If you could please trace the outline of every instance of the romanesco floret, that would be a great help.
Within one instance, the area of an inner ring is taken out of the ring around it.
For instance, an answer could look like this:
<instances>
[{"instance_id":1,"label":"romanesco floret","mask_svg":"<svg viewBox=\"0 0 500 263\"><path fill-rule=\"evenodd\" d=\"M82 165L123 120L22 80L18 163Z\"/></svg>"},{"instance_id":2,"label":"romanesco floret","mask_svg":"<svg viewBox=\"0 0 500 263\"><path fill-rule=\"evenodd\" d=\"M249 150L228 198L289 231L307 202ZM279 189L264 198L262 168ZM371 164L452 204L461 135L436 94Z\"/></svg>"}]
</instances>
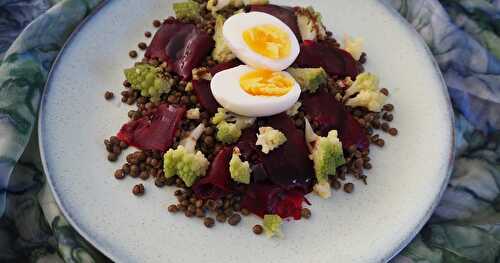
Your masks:
<instances>
[{"instance_id":1,"label":"romanesco floret","mask_svg":"<svg viewBox=\"0 0 500 263\"><path fill-rule=\"evenodd\" d=\"M352 107L364 107L371 111L375 112L379 112L382 108L385 102L387 97L379 91L379 80L375 75L370 73L365 72L357 76L354 82L346 91L344 96L345 104ZM357 94L355 97L351 98L352 95Z\"/></svg>"},{"instance_id":2,"label":"romanesco floret","mask_svg":"<svg viewBox=\"0 0 500 263\"><path fill-rule=\"evenodd\" d=\"M237 115L233 113L228 112L223 108L218 108L218 112L214 116L211 121L216 125L217 131L216 135L216 139L226 144L230 144L237 141L241 135L242 130L251 126L255 122L255 118L248 117Z\"/></svg>"},{"instance_id":3,"label":"romanesco floret","mask_svg":"<svg viewBox=\"0 0 500 263\"><path fill-rule=\"evenodd\" d=\"M212 55L213 59L220 63L223 63L231 60L235 58L235 56L227 44L223 36L223 27L225 19L222 15L216 15L216 17L215 32L213 37L215 41L215 47L213 51L212 50Z\"/></svg>"},{"instance_id":4,"label":"romanesco floret","mask_svg":"<svg viewBox=\"0 0 500 263\"><path fill-rule=\"evenodd\" d=\"M177 19L197 20L201 18L201 8L202 8L200 4L194 1L190 0L189 0L185 2L174 3L173 6L174 11Z\"/></svg>"},{"instance_id":5,"label":"romanesco floret","mask_svg":"<svg viewBox=\"0 0 500 263\"><path fill-rule=\"evenodd\" d=\"M163 74L160 69L148 64L136 64L134 67L124 70L125 78L126 76L127 81L131 84L132 88L140 91L142 96L149 97L152 102L160 101L162 94L169 92L174 82L172 78Z\"/></svg>"},{"instance_id":6,"label":"romanesco floret","mask_svg":"<svg viewBox=\"0 0 500 263\"><path fill-rule=\"evenodd\" d=\"M195 120L200 119L200 109L198 108L192 108L186 111L186 118L189 119Z\"/></svg>"},{"instance_id":7,"label":"romanesco floret","mask_svg":"<svg viewBox=\"0 0 500 263\"><path fill-rule=\"evenodd\" d=\"M270 0L209 0L207 3L207 10L209 10L213 12L216 12L226 7L230 6L237 7L235 8L241 7L244 5L251 5L268 4Z\"/></svg>"},{"instance_id":8,"label":"romanesco floret","mask_svg":"<svg viewBox=\"0 0 500 263\"><path fill-rule=\"evenodd\" d=\"M311 6L306 8L298 8L296 11L297 18L297 22L301 36L303 40L310 40L314 41L321 40L325 39L327 36L325 28L322 22L322 18L320 13L315 11Z\"/></svg>"},{"instance_id":9,"label":"romanesco floret","mask_svg":"<svg viewBox=\"0 0 500 263\"><path fill-rule=\"evenodd\" d=\"M242 131L236 125L236 124L231 123L227 123L225 120L217 125L217 128L216 139L221 142L225 144L229 144L233 143L237 141L241 135Z\"/></svg>"},{"instance_id":10,"label":"romanesco floret","mask_svg":"<svg viewBox=\"0 0 500 263\"><path fill-rule=\"evenodd\" d=\"M295 103L291 108L286 111L287 115L291 117L292 117L299 113L299 109L302 105L303 104L299 101Z\"/></svg>"},{"instance_id":11,"label":"romanesco floret","mask_svg":"<svg viewBox=\"0 0 500 263\"><path fill-rule=\"evenodd\" d=\"M273 214L271 215L264 215L263 222L264 234L265 232L266 236L270 238L274 236L283 237L283 234L281 230L281 226L283 221L281 217L278 215Z\"/></svg>"},{"instance_id":12,"label":"romanesco floret","mask_svg":"<svg viewBox=\"0 0 500 263\"><path fill-rule=\"evenodd\" d=\"M281 131L274 129L271 127L260 127L259 130L259 134L257 134L257 138L256 145L258 145L262 146L262 152L266 154L273 150L281 145L286 142L287 138L286 137Z\"/></svg>"},{"instance_id":13,"label":"romanesco floret","mask_svg":"<svg viewBox=\"0 0 500 263\"><path fill-rule=\"evenodd\" d=\"M344 37L344 49L352 55L354 59L359 60L363 51L363 39L361 38L354 38L350 37L346 34Z\"/></svg>"},{"instance_id":14,"label":"romanesco floret","mask_svg":"<svg viewBox=\"0 0 500 263\"><path fill-rule=\"evenodd\" d=\"M205 127L203 123L201 123L191 132L189 136L181 141L179 146L175 149L169 149L164 155L164 173L166 178L168 178L176 175L185 182L185 186L191 187L198 178L204 176L208 168L209 164L208 160L205 157L200 151L195 152L195 148L196 142L204 131Z\"/></svg>"},{"instance_id":15,"label":"romanesco floret","mask_svg":"<svg viewBox=\"0 0 500 263\"><path fill-rule=\"evenodd\" d=\"M250 182L251 171L250 166L248 161L243 162L240 158L240 152L239 148L235 147L234 146L232 157L229 164L229 168L231 177L234 181L245 184L249 184Z\"/></svg>"},{"instance_id":16,"label":"romanesco floret","mask_svg":"<svg viewBox=\"0 0 500 263\"><path fill-rule=\"evenodd\" d=\"M226 7L230 6L239 7L243 5L243 2L240 0L209 0L207 3L207 10L209 10L213 12L214 13Z\"/></svg>"},{"instance_id":17,"label":"romanesco floret","mask_svg":"<svg viewBox=\"0 0 500 263\"><path fill-rule=\"evenodd\" d=\"M290 68L287 70L292 76L299 84L303 92L308 91L312 93L316 92L316 91L321 85L326 84L328 80L328 76L325 70L321 68Z\"/></svg>"},{"instance_id":18,"label":"romanesco floret","mask_svg":"<svg viewBox=\"0 0 500 263\"><path fill-rule=\"evenodd\" d=\"M313 159L315 174L318 184L315 188L317 194L324 198L328 198L330 195L330 187L325 187L328 182L328 175L335 175L337 167L344 164L345 160L343 155L342 144L338 138L336 130L331 130L326 137L318 136L313 130L307 118L305 118L305 133L306 141L311 153L309 157L312 161Z\"/></svg>"}]
</instances>

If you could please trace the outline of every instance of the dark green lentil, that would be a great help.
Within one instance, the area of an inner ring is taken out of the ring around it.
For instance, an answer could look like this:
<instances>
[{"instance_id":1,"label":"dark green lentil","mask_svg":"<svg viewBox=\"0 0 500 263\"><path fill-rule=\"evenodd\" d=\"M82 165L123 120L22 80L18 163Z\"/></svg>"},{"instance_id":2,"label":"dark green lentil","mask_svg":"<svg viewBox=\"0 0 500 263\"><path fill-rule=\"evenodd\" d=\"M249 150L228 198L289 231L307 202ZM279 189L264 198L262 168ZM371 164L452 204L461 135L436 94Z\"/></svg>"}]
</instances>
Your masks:
<instances>
[{"instance_id":1,"label":"dark green lentil","mask_svg":"<svg viewBox=\"0 0 500 263\"><path fill-rule=\"evenodd\" d=\"M175 213L179 211L177 205L173 204L168 207L168 211L171 213Z\"/></svg>"},{"instance_id":2,"label":"dark green lentil","mask_svg":"<svg viewBox=\"0 0 500 263\"><path fill-rule=\"evenodd\" d=\"M129 56L132 58L137 58L138 54L137 51L133 50L132 49L129 53Z\"/></svg>"},{"instance_id":3,"label":"dark green lentil","mask_svg":"<svg viewBox=\"0 0 500 263\"><path fill-rule=\"evenodd\" d=\"M252 229L253 233L257 235L258 235L262 234L264 230L262 226L257 224L258 225L254 225Z\"/></svg>"},{"instance_id":4,"label":"dark green lentil","mask_svg":"<svg viewBox=\"0 0 500 263\"><path fill-rule=\"evenodd\" d=\"M306 208L302 208L301 212L301 216L306 219L309 219L311 217L311 213L310 209Z\"/></svg>"},{"instance_id":5,"label":"dark green lentil","mask_svg":"<svg viewBox=\"0 0 500 263\"><path fill-rule=\"evenodd\" d=\"M211 228L215 225L215 221L214 219L210 217L206 217L205 219L204 217L204 224L207 228Z\"/></svg>"},{"instance_id":6,"label":"dark green lentil","mask_svg":"<svg viewBox=\"0 0 500 263\"><path fill-rule=\"evenodd\" d=\"M147 48L147 44L143 42L141 42L138 44L138 48L142 50L145 50Z\"/></svg>"},{"instance_id":7,"label":"dark green lentil","mask_svg":"<svg viewBox=\"0 0 500 263\"><path fill-rule=\"evenodd\" d=\"M235 213L236 214L231 215L228 220L228 223L233 226L237 225L241 220L241 216L240 215Z\"/></svg>"},{"instance_id":8,"label":"dark green lentil","mask_svg":"<svg viewBox=\"0 0 500 263\"><path fill-rule=\"evenodd\" d=\"M344 186L344 191L347 193L352 193L354 190L354 184L350 183L346 183Z\"/></svg>"},{"instance_id":9,"label":"dark green lentil","mask_svg":"<svg viewBox=\"0 0 500 263\"><path fill-rule=\"evenodd\" d=\"M106 91L104 95L105 100L110 100L114 97L114 93L109 91Z\"/></svg>"},{"instance_id":10,"label":"dark green lentil","mask_svg":"<svg viewBox=\"0 0 500 263\"><path fill-rule=\"evenodd\" d=\"M123 179L125 176L125 174L123 170L121 169L117 169L114 174L115 178L118 179Z\"/></svg>"},{"instance_id":11,"label":"dark green lentil","mask_svg":"<svg viewBox=\"0 0 500 263\"><path fill-rule=\"evenodd\" d=\"M145 191L144 185L142 184L137 184L136 186L135 184L132 191L134 195L139 196L143 195Z\"/></svg>"}]
</instances>

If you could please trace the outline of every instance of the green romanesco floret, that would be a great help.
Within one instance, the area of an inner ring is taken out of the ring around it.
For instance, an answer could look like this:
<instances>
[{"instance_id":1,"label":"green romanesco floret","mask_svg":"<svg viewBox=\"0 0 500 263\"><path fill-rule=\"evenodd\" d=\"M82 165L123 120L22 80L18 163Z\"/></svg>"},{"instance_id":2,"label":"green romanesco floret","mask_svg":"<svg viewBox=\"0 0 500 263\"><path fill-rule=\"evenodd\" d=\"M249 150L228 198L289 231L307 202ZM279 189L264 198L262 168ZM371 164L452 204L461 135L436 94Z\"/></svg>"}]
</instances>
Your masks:
<instances>
[{"instance_id":1,"label":"green romanesco floret","mask_svg":"<svg viewBox=\"0 0 500 263\"><path fill-rule=\"evenodd\" d=\"M322 22L322 18L320 13L316 11L311 7L305 8L298 8L296 11L297 18L297 22L301 36L303 40L310 40L314 41L323 40L327 37L326 30Z\"/></svg>"},{"instance_id":2,"label":"green romanesco floret","mask_svg":"<svg viewBox=\"0 0 500 263\"><path fill-rule=\"evenodd\" d=\"M346 163L343 155L342 144L338 138L337 130L331 130L326 137L318 136L313 130L307 118L305 118L305 135L307 144L310 150L309 158L313 161L315 174L318 184L315 188L315 192L323 198L328 198L330 195L330 187L326 188L325 185L328 184L328 176L336 174L336 168Z\"/></svg>"},{"instance_id":3,"label":"green romanesco floret","mask_svg":"<svg viewBox=\"0 0 500 263\"><path fill-rule=\"evenodd\" d=\"M327 83L328 79L328 75L324 69L320 67L321 68L290 68L287 70L292 76L299 84L303 92L307 91L313 93L322 85Z\"/></svg>"},{"instance_id":4,"label":"green romanesco floret","mask_svg":"<svg viewBox=\"0 0 500 263\"><path fill-rule=\"evenodd\" d=\"M237 141L241 135L242 130L251 126L255 122L255 118L247 117L234 114L235 113L228 112L223 108L218 108L218 112L214 116L211 121L216 125L217 131L216 135L216 139L226 144L230 144Z\"/></svg>"},{"instance_id":5,"label":"green romanesco floret","mask_svg":"<svg viewBox=\"0 0 500 263\"><path fill-rule=\"evenodd\" d=\"M274 236L281 237L283 237L283 234L281 230L281 226L283 221L281 217L278 215L273 214L271 215L264 215L263 222L264 234L265 232L266 236L270 238Z\"/></svg>"},{"instance_id":6,"label":"green romanesco floret","mask_svg":"<svg viewBox=\"0 0 500 263\"><path fill-rule=\"evenodd\" d=\"M169 76L163 74L160 69L148 64L136 64L134 67L124 70L124 73L127 80L131 85L134 90L139 90L142 96L149 97L152 102L160 101L162 94L169 92L171 88L175 81Z\"/></svg>"},{"instance_id":7,"label":"green romanesco floret","mask_svg":"<svg viewBox=\"0 0 500 263\"><path fill-rule=\"evenodd\" d=\"M207 10L209 10L215 13L216 12L226 7L231 6L236 8L243 7L243 5L254 5L265 4L269 4L269 0L208 0L207 5Z\"/></svg>"},{"instance_id":8,"label":"green romanesco floret","mask_svg":"<svg viewBox=\"0 0 500 263\"><path fill-rule=\"evenodd\" d=\"M233 143L237 141L241 135L242 131L236 125L236 124L231 123L227 123L225 120L217 125L217 128L216 139L221 142L225 144L229 144Z\"/></svg>"},{"instance_id":9,"label":"green romanesco floret","mask_svg":"<svg viewBox=\"0 0 500 263\"><path fill-rule=\"evenodd\" d=\"M190 135L181 141L179 146L175 149L169 149L164 155L164 172L166 179L176 175L190 188L198 178L204 176L208 168L209 164L208 160L205 157L200 151L195 151L196 142L204 131L205 127L203 123L200 123L190 134Z\"/></svg>"},{"instance_id":10,"label":"green romanesco floret","mask_svg":"<svg viewBox=\"0 0 500 263\"><path fill-rule=\"evenodd\" d=\"M249 184L250 182L251 171L250 166L248 161L243 162L240 157L240 151L238 147L234 147L232 157L229 164L229 168L231 177L234 181L245 184Z\"/></svg>"},{"instance_id":11,"label":"green romanesco floret","mask_svg":"<svg viewBox=\"0 0 500 263\"><path fill-rule=\"evenodd\" d=\"M223 36L223 27L225 20L225 18L221 15L216 15L216 17L215 32L213 37L215 41L215 47L213 51L212 50L212 55L213 59L220 63L223 63L231 60L235 58L235 56L227 44Z\"/></svg>"},{"instance_id":12,"label":"green romanesco floret","mask_svg":"<svg viewBox=\"0 0 500 263\"><path fill-rule=\"evenodd\" d=\"M271 127L260 127L259 130L259 134L257 134L257 138L256 145L260 145L262 148L262 152L266 154L278 147L286 142L287 139L285 135L280 131Z\"/></svg>"},{"instance_id":13,"label":"green romanesco floret","mask_svg":"<svg viewBox=\"0 0 500 263\"><path fill-rule=\"evenodd\" d=\"M384 94L380 92L379 87L379 81L377 77L373 74L365 72L357 76L354 82L346 91L344 96L345 104L352 107L364 107L371 111L375 112L379 112L382 108L387 98ZM353 97L351 96L356 95Z\"/></svg>"},{"instance_id":14,"label":"green romanesco floret","mask_svg":"<svg viewBox=\"0 0 500 263\"><path fill-rule=\"evenodd\" d=\"M173 8L177 19L196 20L194 21L201 19L201 10L202 8L200 4L194 1L190 0L188 0L189 1L175 3L173 4Z\"/></svg>"}]
</instances>

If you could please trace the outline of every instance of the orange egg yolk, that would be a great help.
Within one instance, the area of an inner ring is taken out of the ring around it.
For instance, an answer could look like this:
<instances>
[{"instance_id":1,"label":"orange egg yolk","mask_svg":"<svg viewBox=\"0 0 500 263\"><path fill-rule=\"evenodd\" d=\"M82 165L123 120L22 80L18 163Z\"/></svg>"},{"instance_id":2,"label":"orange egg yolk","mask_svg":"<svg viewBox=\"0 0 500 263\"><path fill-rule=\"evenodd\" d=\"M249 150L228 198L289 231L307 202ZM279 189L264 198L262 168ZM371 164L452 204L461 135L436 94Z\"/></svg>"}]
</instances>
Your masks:
<instances>
[{"instance_id":1,"label":"orange egg yolk","mask_svg":"<svg viewBox=\"0 0 500 263\"><path fill-rule=\"evenodd\" d=\"M240 85L243 90L249 94L256 96L282 96L288 93L292 89L294 85L294 81L288 76L281 72L274 72L272 71L259 69L247 73L240 77Z\"/></svg>"},{"instance_id":2,"label":"orange egg yolk","mask_svg":"<svg viewBox=\"0 0 500 263\"><path fill-rule=\"evenodd\" d=\"M259 54L267 58L274 59L282 59L290 55L291 43L288 33L276 26L268 24L253 27L244 31L243 34L243 39L250 49Z\"/></svg>"}]
</instances>

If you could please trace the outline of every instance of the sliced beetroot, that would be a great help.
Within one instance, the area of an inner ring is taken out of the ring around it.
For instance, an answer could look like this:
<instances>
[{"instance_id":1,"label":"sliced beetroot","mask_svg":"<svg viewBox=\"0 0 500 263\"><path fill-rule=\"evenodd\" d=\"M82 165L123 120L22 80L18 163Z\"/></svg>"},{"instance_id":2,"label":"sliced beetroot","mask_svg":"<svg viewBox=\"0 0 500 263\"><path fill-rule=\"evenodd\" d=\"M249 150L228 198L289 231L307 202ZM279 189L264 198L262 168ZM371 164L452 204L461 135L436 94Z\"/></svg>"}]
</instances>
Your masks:
<instances>
[{"instance_id":1,"label":"sliced beetroot","mask_svg":"<svg viewBox=\"0 0 500 263\"><path fill-rule=\"evenodd\" d=\"M213 76L217 73L228 69L233 68L242 64L239 60L235 59L232 60L227 62L226 62L218 64L210 68L209 70L212 76Z\"/></svg>"},{"instance_id":2,"label":"sliced beetroot","mask_svg":"<svg viewBox=\"0 0 500 263\"><path fill-rule=\"evenodd\" d=\"M362 66L353 58L351 54L344 50L336 47L326 42L305 41L301 46L301 49L298 57L295 63L300 67L323 67L330 76L345 77L349 76L353 79L362 72Z\"/></svg>"},{"instance_id":3,"label":"sliced beetroot","mask_svg":"<svg viewBox=\"0 0 500 263\"><path fill-rule=\"evenodd\" d=\"M250 5L250 11L261 12L269 14L279 19L289 27L293 31L297 38L300 43L301 41L301 37L299 28L297 22L297 18L295 13L294 8L290 7L267 4L267 5Z\"/></svg>"},{"instance_id":4,"label":"sliced beetroot","mask_svg":"<svg viewBox=\"0 0 500 263\"><path fill-rule=\"evenodd\" d=\"M220 107L219 103L216 101L212 93L210 86L210 81L202 79L198 80L192 80L193 90L201 106L211 114L213 114L217 113L217 112L218 107Z\"/></svg>"},{"instance_id":5,"label":"sliced beetroot","mask_svg":"<svg viewBox=\"0 0 500 263\"><path fill-rule=\"evenodd\" d=\"M117 136L121 140L125 141L129 145L136 147L143 150L156 150L165 151L171 147L177 130L186 110L184 107L178 107L161 103L157 110L139 119L130 121L122 126Z\"/></svg>"},{"instance_id":6,"label":"sliced beetroot","mask_svg":"<svg viewBox=\"0 0 500 263\"><path fill-rule=\"evenodd\" d=\"M326 136L330 130L334 129L339 132L339 138L345 150L352 145L356 145L358 148L363 150L368 148L369 144L368 138L363 129L358 122L346 109L344 105L335 99L333 95L323 90L321 90L314 94L304 94L302 100L302 108L306 114L311 118L311 121L316 127L315 131L322 136Z\"/></svg>"},{"instance_id":7,"label":"sliced beetroot","mask_svg":"<svg viewBox=\"0 0 500 263\"><path fill-rule=\"evenodd\" d=\"M292 217L297 220L301 218L301 213L302 205L305 200L304 193L299 190L293 189L284 189L276 185L270 184L251 184L246 190L245 194L241 202L241 207L247 209L251 212L261 217L267 214L277 214L283 218L287 218Z\"/></svg>"},{"instance_id":8,"label":"sliced beetroot","mask_svg":"<svg viewBox=\"0 0 500 263\"><path fill-rule=\"evenodd\" d=\"M202 30L197 28L194 24L180 22L174 19L169 19L164 23L156 33L145 53L145 57L150 58L156 58L162 61L166 61L171 66L172 70L185 79L190 79L193 68L198 67L203 60L213 48L214 44L212 37Z\"/></svg>"},{"instance_id":9,"label":"sliced beetroot","mask_svg":"<svg viewBox=\"0 0 500 263\"><path fill-rule=\"evenodd\" d=\"M207 175L196 182L193 187L193 191L198 198L207 199L217 199L222 197L227 194L232 192L231 183L231 178L229 170L229 163L231 159L232 155L232 147L225 147L218 151L213 161L211 163Z\"/></svg>"},{"instance_id":10,"label":"sliced beetroot","mask_svg":"<svg viewBox=\"0 0 500 263\"><path fill-rule=\"evenodd\" d=\"M303 132L297 129L292 120L286 113L281 113L264 119L265 125L281 131L286 135L287 141L283 144L262 157L264 166L269 176L269 180L278 185L285 188L296 187L300 187L308 193L311 189L314 177L313 162L308 158L309 152L305 140Z\"/></svg>"}]
</instances>

